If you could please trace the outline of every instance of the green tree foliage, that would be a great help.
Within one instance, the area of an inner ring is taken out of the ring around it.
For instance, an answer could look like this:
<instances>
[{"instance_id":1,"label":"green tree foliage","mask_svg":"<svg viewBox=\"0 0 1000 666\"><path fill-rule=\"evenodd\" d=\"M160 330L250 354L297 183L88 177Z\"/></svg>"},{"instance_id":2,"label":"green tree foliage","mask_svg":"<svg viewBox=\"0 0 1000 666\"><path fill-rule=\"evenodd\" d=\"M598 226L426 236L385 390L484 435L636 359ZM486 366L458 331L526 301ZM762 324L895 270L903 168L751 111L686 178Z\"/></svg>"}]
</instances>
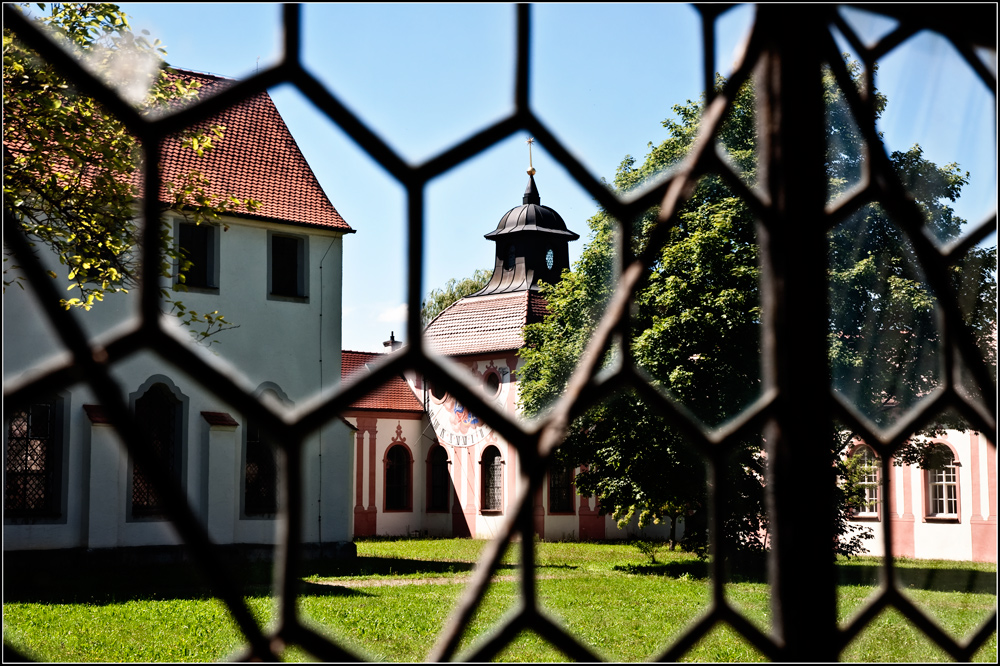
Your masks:
<instances>
[{"instance_id":1,"label":"green tree foliage","mask_svg":"<svg viewBox=\"0 0 1000 666\"><path fill-rule=\"evenodd\" d=\"M482 289L489 281L492 276L492 271L488 269L476 269L472 276L459 280L452 278L448 280L443 288L432 290L421 305L421 320L424 327L445 309L455 302Z\"/></svg>"},{"instance_id":2,"label":"green tree foliage","mask_svg":"<svg viewBox=\"0 0 1000 666\"><path fill-rule=\"evenodd\" d=\"M760 305L754 219L748 206L716 175L708 175L699 182L635 298L631 344L638 364L654 381L709 426L719 425L751 402L760 392ZM834 383L881 426L934 385L934 375L926 370L940 337L933 321L934 299L901 232L878 204L870 204L830 233L830 360ZM623 524L638 513L639 526L686 513L685 546L706 552L706 464L673 427L635 393L623 391L575 420L558 454L566 462L585 465L575 482L582 493L599 495L603 511L613 513ZM550 310L544 322L526 327L520 385L521 407L528 416L540 413L561 394L613 290L613 220L602 210L587 222L592 233L579 262L557 284L544 287ZM717 493L724 506L722 532L741 552L763 552L767 546L767 522L762 493L766 470L760 437L748 437L735 447ZM919 145L893 154L890 159L919 202L935 235L943 240L957 236L963 223L949 206L968 179L954 163L940 167L924 159ZM676 118L663 121L670 137L652 149L640 167L630 155L622 161L613 184L625 193L683 160L698 133L703 101L674 106ZM826 76L829 192L831 199L860 179L863 140L831 74ZM996 363L989 339L995 329L995 250L974 249L954 274L966 284L962 293L985 354ZM752 83L739 92L718 136L737 173L752 187L757 182L755 104ZM837 551L857 554L870 534L853 527L847 520L860 495L850 480L857 476L841 456L854 434L838 431L830 458L848 481L839 488ZM657 212L654 208L629 227L630 240L637 253L645 247ZM877 114L887 101L878 97Z\"/></svg>"},{"instance_id":3,"label":"green tree foliage","mask_svg":"<svg viewBox=\"0 0 1000 666\"><path fill-rule=\"evenodd\" d=\"M88 310L108 294L128 291L138 280L136 209L137 173L142 153L140 143L94 99L78 94L62 75L21 42L5 26L3 36L4 135L4 214L16 218L30 239L51 248L67 271L68 290L77 294L62 301L64 307ZM197 98L200 85L170 72L162 59L160 43L132 33L127 16L113 3L38 3L41 14L33 17L58 45L77 56L89 70L104 78L126 100L148 115ZM172 202L167 208L198 224L218 223L220 215L241 207L255 211L260 203L210 192L211 183L197 170L163 185ZM164 302L201 340L231 326L220 313L198 314L164 290ZM178 279L174 291L185 291L184 278L192 263L174 243L167 225L161 231L161 275ZM177 139L201 157L223 138L225 127L216 124L206 132L191 133ZM8 271L5 249L4 288L20 282L12 268ZM33 9L26 4L19 9L31 16Z\"/></svg>"}]
</instances>

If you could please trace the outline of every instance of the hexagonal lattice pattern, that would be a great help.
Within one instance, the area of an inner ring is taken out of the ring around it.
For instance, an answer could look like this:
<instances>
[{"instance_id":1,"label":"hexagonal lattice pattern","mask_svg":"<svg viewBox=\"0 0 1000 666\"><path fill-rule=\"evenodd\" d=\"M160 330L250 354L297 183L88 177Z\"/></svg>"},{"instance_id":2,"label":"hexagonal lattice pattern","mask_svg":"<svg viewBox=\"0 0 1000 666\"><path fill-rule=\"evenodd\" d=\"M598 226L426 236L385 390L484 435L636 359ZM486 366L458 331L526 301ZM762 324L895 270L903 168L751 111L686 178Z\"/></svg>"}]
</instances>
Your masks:
<instances>
[{"instance_id":1,"label":"hexagonal lattice pattern","mask_svg":"<svg viewBox=\"0 0 1000 666\"><path fill-rule=\"evenodd\" d=\"M704 70L708 97L699 138L684 163L659 185L623 200L593 178L532 111L529 82L530 6L519 6L514 114L412 168L299 63L300 8L284 7L285 54L279 63L190 108L150 122L49 42L17 10L5 5L6 25L125 123L146 146L146 188L154 187L160 140L258 91L283 83L291 83L404 186L408 199L408 349L354 383L333 388L288 420L209 365L161 324L154 259L147 261L140 327L100 347L86 338L74 316L58 307L58 297L10 215L5 217L5 240L26 273L73 360L29 382L5 387L7 417L37 396L82 380L94 391L137 464L142 464L162 506L213 582L248 642L243 657L274 660L284 645L297 645L320 659L338 661L354 656L307 627L297 612L297 571L302 507L294 500L278 507L287 526L276 563L277 622L267 631L256 622L176 482L140 445L141 432L111 375L115 365L137 349L148 349L178 366L237 410L254 414L262 428L281 435L283 485L297 488L301 477L301 441L347 406L404 370L416 370L453 395L519 449L527 479L499 538L490 544L429 658L452 659L512 537L532 534L531 499L571 418L618 388L632 388L658 409L708 461L710 487L718 487L721 462L741 433L763 431L768 446L770 515L775 545L771 552L773 635L766 635L726 601L720 558L714 558L711 608L658 656L675 661L720 625L736 632L767 657L780 660L831 660L884 609L892 606L956 660L969 658L994 630L994 618L961 644L940 628L890 583L843 629L838 629L828 533L802 516L822 514L832 501L827 484L819 482L830 456L812 437L838 417L887 459L908 435L948 406L957 410L978 430L995 435L995 387L957 303L947 270L996 228L995 216L943 250L922 233L923 219L889 165L875 129L870 100L852 82L828 29L833 24L855 47L868 78L877 59L924 27L941 30L995 95L995 75L975 56L974 45L996 40L981 34L986 22L956 9L900 7L899 26L867 48L831 6L761 6L742 58L722 92L711 90L715 70L713 26L724 5L698 7L705 27ZM543 420L524 426L494 409L466 376L432 354L422 342L419 316L424 248L423 198L427 182L521 130L530 131L615 220L630 220L659 203L658 226L640 256L619 246L622 268L615 293L564 395ZM602 371L599 360L629 326L630 303L696 181L709 172L720 175L758 218L763 318L762 396L717 430L704 431L696 419L652 387L624 347L616 367ZM867 201L879 201L900 225L928 282L939 299L946 343L940 386L888 432L877 432L854 406L830 390L826 377L826 232ZM823 63L829 64L868 148L869 163L861 183L826 210L822 100L809 82L818 80ZM521 538L520 603L467 659L492 659L526 628L572 659L595 660L594 654L541 611L537 600L532 538ZM720 123L754 68L758 68L760 187L753 192L714 149ZM142 213L144 248L158 248L157 198L147 191ZM977 384L979 400L954 390L959 367ZM883 578L892 582L892 557L886 557ZM890 494L889 476L883 476L883 498ZM709 525L716 550L721 536Z\"/></svg>"}]
</instances>

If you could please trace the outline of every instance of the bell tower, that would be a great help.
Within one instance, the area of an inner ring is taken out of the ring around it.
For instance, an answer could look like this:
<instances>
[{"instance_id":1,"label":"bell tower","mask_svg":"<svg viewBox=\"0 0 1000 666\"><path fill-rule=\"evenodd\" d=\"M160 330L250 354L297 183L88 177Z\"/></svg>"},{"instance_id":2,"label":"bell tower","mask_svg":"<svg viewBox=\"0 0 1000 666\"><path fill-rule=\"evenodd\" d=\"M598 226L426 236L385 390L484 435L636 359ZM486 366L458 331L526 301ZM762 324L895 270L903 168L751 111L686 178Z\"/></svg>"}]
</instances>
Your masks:
<instances>
[{"instance_id":1,"label":"bell tower","mask_svg":"<svg viewBox=\"0 0 1000 666\"><path fill-rule=\"evenodd\" d=\"M525 291L538 291L538 280L553 284L558 280L563 270L570 268L568 242L577 240L579 235L567 229L565 223L559 214L551 208L540 204L540 197L534 179L535 170L530 164L530 146L534 139L529 139L529 180L520 205L511 209L502 217L495 230L485 234L485 238L495 242L496 248L494 272L490 282L474 296Z\"/></svg>"}]
</instances>

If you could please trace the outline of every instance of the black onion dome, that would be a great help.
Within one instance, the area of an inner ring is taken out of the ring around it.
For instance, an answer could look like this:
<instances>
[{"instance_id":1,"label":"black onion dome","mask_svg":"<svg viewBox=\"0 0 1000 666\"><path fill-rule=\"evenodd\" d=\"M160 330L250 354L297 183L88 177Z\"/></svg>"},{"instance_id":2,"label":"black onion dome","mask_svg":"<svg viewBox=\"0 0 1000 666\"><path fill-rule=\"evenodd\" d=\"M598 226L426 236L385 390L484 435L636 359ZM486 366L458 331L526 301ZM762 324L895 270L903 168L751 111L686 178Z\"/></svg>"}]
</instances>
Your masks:
<instances>
[{"instance_id":1,"label":"black onion dome","mask_svg":"<svg viewBox=\"0 0 1000 666\"><path fill-rule=\"evenodd\" d=\"M522 205L510 209L500 220L496 229L489 233L485 234L485 238L494 240L503 235L520 232L535 232L565 236L567 240L577 240L579 235L569 230L558 212L549 207L540 204L540 197L536 188L533 176L529 176L529 182L524 193Z\"/></svg>"},{"instance_id":2,"label":"black onion dome","mask_svg":"<svg viewBox=\"0 0 1000 666\"><path fill-rule=\"evenodd\" d=\"M579 235L567 229L565 222L555 210L541 204L531 168L529 172L529 181L523 197L523 204L508 211L501 219L496 229L484 236L496 244L494 270L490 280L482 289L466 298L524 291L539 291L539 280L551 284L559 280L563 271L570 269L568 243L579 238Z\"/></svg>"}]
</instances>

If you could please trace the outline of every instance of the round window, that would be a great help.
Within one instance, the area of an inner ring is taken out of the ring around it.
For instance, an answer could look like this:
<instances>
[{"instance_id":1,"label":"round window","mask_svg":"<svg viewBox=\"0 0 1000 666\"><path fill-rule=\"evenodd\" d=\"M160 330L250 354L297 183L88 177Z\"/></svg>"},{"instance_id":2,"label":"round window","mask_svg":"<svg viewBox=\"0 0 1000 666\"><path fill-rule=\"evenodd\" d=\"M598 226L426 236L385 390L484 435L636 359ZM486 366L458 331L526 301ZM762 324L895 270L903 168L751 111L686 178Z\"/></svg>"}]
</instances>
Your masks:
<instances>
[{"instance_id":1,"label":"round window","mask_svg":"<svg viewBox=\"0 0 1000 666\"><path fill-rule=\"evenodd\" d=\"M501 379L498 373L494 372L490 372L484 379L484 391L489 396L496 396L499 392Z\"/></svg>"},{"instance_id":2,"label":"round window","mask_svg":"<svg viewBox=\"0 0 1000 666\"><path fill-rule=\"evenodd\" d=\"M551 248L547 250L545 257L545 262L548 269L550 270L553 268L554 260L554 252Z\"/></svg>"}]
</instances>

